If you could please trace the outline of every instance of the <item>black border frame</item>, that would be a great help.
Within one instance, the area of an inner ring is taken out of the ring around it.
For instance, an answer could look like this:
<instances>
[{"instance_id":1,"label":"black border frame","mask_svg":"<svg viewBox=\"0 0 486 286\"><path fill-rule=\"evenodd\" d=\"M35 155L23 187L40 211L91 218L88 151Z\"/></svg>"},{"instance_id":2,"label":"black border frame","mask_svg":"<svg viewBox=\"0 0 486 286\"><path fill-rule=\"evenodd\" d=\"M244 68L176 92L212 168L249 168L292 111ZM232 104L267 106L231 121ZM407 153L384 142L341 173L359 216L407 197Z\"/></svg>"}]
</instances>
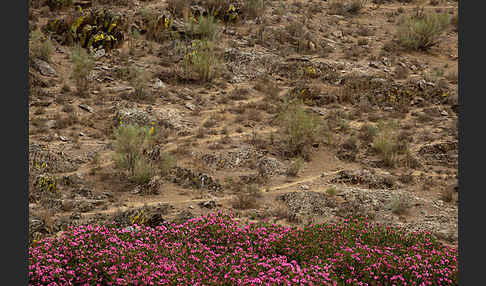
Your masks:
<instances>
[{"instance_id":1,"label":"black border frame","mask_svg":"<svg viewBox=\"0 0 486 286\"><path fill-rule=\"evenodd\" d=\"M2 209L2 241L3 251L2 284L11 285L28 285L28 279L28 183L28 131L29 127L28 114L28 1L10 1L3 6L2 13L3 40L1 45L3 52L3 70L2 83L4 108L1 113L4 130L2 143L4 155L3 160L2 192L4 199Z\"/></svg>"},{"instance_id":2,"label":"black border frame","mask_svg":"<svg viewBox=\"0 0 486 286\"><path fill-rule=\"evenodd\" d=\"M28 1L7 1L4 6L3 29L4 70L3 85L5 103L8 108L4 108L2 114L5 129L4 136L4 167L8 168L4 173L3 180L5 202L2 209L3 215L4 262L2 282L14 282L9 285L27 285L28 227L28 78L27 62L28 58ZM473 134L474 130L480 134L484 120L481 116L485 105L481 104L484 96L480 92L485 88L481 84L484 80L481 71L485 67L480 60L483 48L481 41L483 25L481 21L472 22L482 17L485 11L479 7L484 1L459 0L459 107L459 194L460 205L459 212L459 267L460 285L482 285L474 282L484 280L480 275L484 272L482 262L482 252L480 248L483 238L480 232L482 211L484 201L478 195L484 196L482 189L477 187L483 174L481 167L475 165L482 163L479 153L483 146L482 140L464 140L464 129L470 130L468 134ZM468 35L478 41L465 44L465 39ZM466 158L470 167L466 173L465 164ZM465 142L468 142L468 153L465 152ZM467 105L464 100L464 94L468 94ZM466 13L465 1L469 5ZM465 231L469 224L469 234ZM477 229L477 233L472 231L473 227ZM473 8L474 3L478 6Z\"/></svg>"}]
</instances>

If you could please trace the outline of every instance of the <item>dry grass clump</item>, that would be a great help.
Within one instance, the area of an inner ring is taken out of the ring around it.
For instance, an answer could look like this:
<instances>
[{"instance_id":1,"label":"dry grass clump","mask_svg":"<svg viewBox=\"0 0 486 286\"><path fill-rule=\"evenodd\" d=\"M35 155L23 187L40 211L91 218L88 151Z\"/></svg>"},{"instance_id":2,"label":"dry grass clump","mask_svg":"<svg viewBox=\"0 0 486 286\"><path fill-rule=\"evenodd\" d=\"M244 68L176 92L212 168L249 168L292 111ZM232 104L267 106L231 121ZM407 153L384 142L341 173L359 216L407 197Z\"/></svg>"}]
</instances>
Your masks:
<instances>
[{"instance_id":1,"label":"dry grass clump","mask_svg":"<svg viewBox=\"0 0 486 286\"><path fill-rule=\"evenodd\" d=\"M243 2L242 13L244 14L245 18L253 19L261 16L264 14L266 6L265 5L265 1L263 0L247 0Z\"/></svg>"},{"instance_id":2,"label":"dry grass clump","mask_svg":"<svg viewBox=\"0 0 486 286\"><path fill-rule=\"evenodd\" d=\"M302 167L304 162L303 161L301 158L299 158L291 162L287 168L286 173L287 176L292 177L296 177Z\"/></svg>"},{"instance_id":3,"label":"dry grass clump","mask_svg":"<svg viewBox=\"0 0 486 286\"><path fill-rule=\"evenodd\" d=\"M54 46L49 38L45 38L40 30L35 30L30 33L29 50L32 57L41 59L45 61L50 62L51 61L51 57L54 51Z\"/></svg>"},{"instance_id":4,"label":"dry grass clump","mask_svg":"<svg viewBox=\"0 0 486 286\"><path fill-rule=\"evenodd\" d=\"M413 158L408 147L409 139L405 140L399 131L399 125L394 121L385 122L381 121L378 124L378 131L373 140L372 144L372 148L381 159L386 167L395 167L401 157L404 157L405 166L412 167L417 166L418 162L408 162L413 159Z\"/></svg>"},{"instance_id":5,"label":"dry grass clump","mask_svg":"<svg viewBox=\"0 0 486 286\"><path fill-rule=\"evenodd\" d=\"M282 135L287 155L292 157L300 155L306 157L308 157L311 146L318 138L322 130L322 126L320 118L316 114L308 112L295 102L290 102L284 105L277 117L277 120L280 126L280 131Z\"/></svg>"},{"instance_id":6,"label":"dry grass clump","mask_svg":"<svg viewBox=\"0 0 486 286\"><path fill-rule=\"evenodd\" d=\"M139 125L126 125L122 124L114 131L115 141L113 144L115 152L114 159L118 167L124 168L128 173L130 177L135 183L142 184L147 183L154 174L155 170L153 163L145 156L144 151L151 146L153 139L151 128L138 126Z\"/></svg>"},{"instance_id":7,"label":"dry grass clump","mask_svg":"<svg viewBox=\"0 0 486 286\"><path fill-rule=\"evenodd\" d=\"M189 12L189 7L192 1L190 0L168 0L167 3L168 10L175 16L178 17L182 17L185 13Z\"/></svg>"},{"instance_id":8,"label":"dry grass clump","mask_svg":"<svg viewBox=\"0 0 486 286\"><path fill-rule=\"evenodd\" d=\"M73 63L72 78L73 76L76 86L78 95L89 95L89 90L90 84L89 75L95 65L95 63L91 56L85 50L78 46L73 49L71 58Z\"/></svg>"},{"instance_id":9,"label":"dry grass clump","mask_svg":"<svg viewBox=\"0 0 486 286\"><path fill-rule=\"evenodd\" d=\"M424 13L418 13L415 15L405 15L400 19L396 34L399 44L403 47L410 50L426 50L438 44L440 35L449 27L451 21L449 15L445 13L440 13L426 12Z\"/></svg>"},{"instance_id":10,"label":"dry grass clump","mask_svg":"<svg viewBox=\"0 0 486 286\"><path fill-rule=\"evenodd\" d=\"M134 89L134 99L143 101L152 98L148 92L147 89L148 89L149 75L147 72L139 68L134 67L132 71L133 76L132 74L130 81Z\"/></svg>"},{"instance_id":11,"label":"dry grass clump","mask_svg":"<svg viewBox=\"0 0 486 286\"><path fill-rule=\"evenodd\" d=\"M237 187L235 200L233 202L232 206L236 209L254 209L258 207L259 203L258 204L258 199L262 196L257 186L255 185L247 185L246 188L238 188Z\"/></svg>"},{"instance_id":12,"label":"dry grass clump","mask_svg":"<svg viewBox=\"0 0 486 286\"><path fill-rule=\"evenodd\" d=\"M206 40L197 40L193 42L191 49L192 51L187 54L184 58L183 63L183 67L186 77L192 78L194 74L200 82L210 82L220 74L222 69L222 61L220 57L216 52L215 47L213 43Z\"/></svg>"},{"instance_id":13,"label":"dry grass clump","mask_svg":"<svg viewBox=\"0 0 486 286\"><path fill-rule=\"evenodd\" d=\"M329 13L332 14L343 15L350 14L355 15L359 13L367 3L369 1L367 0L353 0L349 1L339 0L329 0Z\"/></svg>"}]
</instances>

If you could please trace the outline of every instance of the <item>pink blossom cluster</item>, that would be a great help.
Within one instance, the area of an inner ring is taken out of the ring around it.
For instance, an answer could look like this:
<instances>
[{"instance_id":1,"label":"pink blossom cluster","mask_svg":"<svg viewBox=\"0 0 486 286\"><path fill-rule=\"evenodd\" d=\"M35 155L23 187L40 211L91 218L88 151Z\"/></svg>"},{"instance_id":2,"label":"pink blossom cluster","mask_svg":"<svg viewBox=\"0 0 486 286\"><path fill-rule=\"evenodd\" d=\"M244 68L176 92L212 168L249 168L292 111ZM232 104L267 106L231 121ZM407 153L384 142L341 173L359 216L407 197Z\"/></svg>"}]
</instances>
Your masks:
<instances>
[{"instance_id":1,"label":"pink blossom cluster","mask_svg":"<svg viewBox=\"0 0 486 286\"><path fill-rule=\"evenodd\" d=\"M234 221L231 215L220 212L188 221L184 224L155 227L135 226L131 228L118 228L113 225L90 225L71 228L60 237L44 239L29 248L29 285L457 285L457 251L439 243L428 233L405 234L399 230L371 224L363 220L344 220L338 224L321 224L300 228L291 228L265 223L241 225Z\"/></svg>"}]
</instances>

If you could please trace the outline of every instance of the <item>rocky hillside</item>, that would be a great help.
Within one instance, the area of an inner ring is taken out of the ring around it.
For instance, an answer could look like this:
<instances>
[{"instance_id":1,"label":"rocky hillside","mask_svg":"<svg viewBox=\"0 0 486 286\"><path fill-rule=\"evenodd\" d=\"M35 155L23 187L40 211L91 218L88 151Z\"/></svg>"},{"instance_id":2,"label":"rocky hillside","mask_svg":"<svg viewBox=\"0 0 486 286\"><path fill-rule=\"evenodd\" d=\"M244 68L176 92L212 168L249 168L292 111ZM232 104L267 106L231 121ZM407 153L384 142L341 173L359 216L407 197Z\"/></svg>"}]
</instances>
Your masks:
<instances>
[{"instance_id":1,"label":"rocky hillside","mask_svg":"<svg viewBox=\"0 0 486 286\"><path fill-rule=\"evenodd\" d=\"M160 225L167 221L178 222L219 210L232 210L236 218L244 222L265 220L284 225L302 225L357 216L411 230L426 230L448 244L457 245L457 206L458 112L457 1L330 0L326 1L240 0L119 0L30 0L29 20L30 34L29 84L30 239L34 240L54 235L70 226L112 220L124 226L133 224Z\"/></svg>"}]
</instances>

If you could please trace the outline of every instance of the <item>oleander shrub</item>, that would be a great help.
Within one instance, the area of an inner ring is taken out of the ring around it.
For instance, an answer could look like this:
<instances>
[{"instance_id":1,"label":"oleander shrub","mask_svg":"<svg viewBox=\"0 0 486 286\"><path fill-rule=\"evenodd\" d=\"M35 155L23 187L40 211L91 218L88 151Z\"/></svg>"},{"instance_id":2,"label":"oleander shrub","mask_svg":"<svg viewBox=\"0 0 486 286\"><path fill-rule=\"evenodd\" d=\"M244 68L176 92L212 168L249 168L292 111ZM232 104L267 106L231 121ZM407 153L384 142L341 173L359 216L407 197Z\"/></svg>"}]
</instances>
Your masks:
<instances>
[{"instance_id":1,"label":"oleander shrub","mask_svg":"<svg viewBox=\"0 0 486 286\"><path fill-rule=\"evenodd\" d=\"M361 219L347 219L335 224L326 223L297 228L292 228L266 223L239 224L229 214L218 213L188 220L182 224L168 224L154 228L146 226L117 227L113 224L70 227L58 237L34 241L29 248L28 285L257 285L458 285L457 250L441 244L429 233L406 233L398 229L374 224Z\"/></svg>"}]
</instances>

